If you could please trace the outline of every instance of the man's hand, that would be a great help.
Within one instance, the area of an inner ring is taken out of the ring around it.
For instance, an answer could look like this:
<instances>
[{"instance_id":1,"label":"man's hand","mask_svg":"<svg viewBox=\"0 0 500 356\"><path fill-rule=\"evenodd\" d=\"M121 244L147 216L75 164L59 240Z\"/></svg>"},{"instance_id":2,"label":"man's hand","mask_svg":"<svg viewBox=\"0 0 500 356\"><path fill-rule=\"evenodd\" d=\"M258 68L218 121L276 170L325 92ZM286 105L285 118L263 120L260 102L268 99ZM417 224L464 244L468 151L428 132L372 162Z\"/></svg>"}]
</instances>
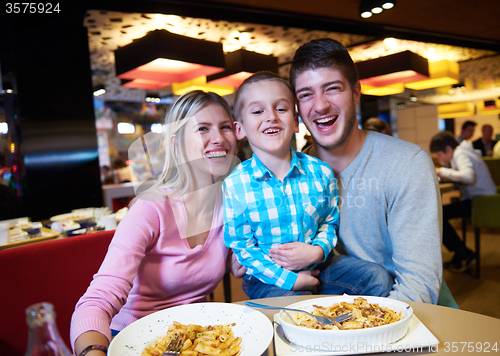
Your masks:
<instances>
[{"instance_id":1,"label":"man's hand","mask_svg":"<svg viewBox=\"0 0 500 356\"><path fill-rule=\"evenodd\" d=\"M227 267L228 267L235 278L240 278L244 276L246 272L246 268L242 265L239 262L237 258L235 253L231 252L233 251L231 249L227 262Z\"/></svg>"},{"instance_id":2,"label":"man's hand","mask_svg":"<svg viewBox=\"0 0 500 356\"><path fill-rule=\"evenodd\" d=\"M301 271L298 273L298 277L292 288L293 291L306 290L311 291L315 293L317 288L319 285L319 280L315 277L320 273L319 270L314 270L312 271Z\"/></svg>"},{"instance_id":3,"label":"man's hand","mask_svg":"<svg viewBox=\"0 0 500 356\"><path fill-rule=\"evenodd\" d=\"M276 264L288 270L299 270L315 263L322 261L324 256L323 250L320 246L299 242L293 242L291 243L287 243L280 245L278 249L270 249L269 255Z\"/></svg>"}]
</instances>

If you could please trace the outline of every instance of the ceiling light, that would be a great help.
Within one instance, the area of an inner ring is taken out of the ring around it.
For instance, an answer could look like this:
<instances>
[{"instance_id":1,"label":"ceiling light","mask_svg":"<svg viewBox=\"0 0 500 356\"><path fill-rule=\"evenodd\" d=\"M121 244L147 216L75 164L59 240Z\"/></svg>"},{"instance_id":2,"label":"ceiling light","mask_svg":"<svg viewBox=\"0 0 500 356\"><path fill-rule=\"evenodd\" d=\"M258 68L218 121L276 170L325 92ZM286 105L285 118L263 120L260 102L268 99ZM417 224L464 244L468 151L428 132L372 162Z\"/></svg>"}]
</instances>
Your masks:
<instances>
[{"instance_id":1,"label":"ceiling light","mask_svg":"<svg viewBox=\"0 0 500 356\"><path fill-rule=\"evenodd\" d=\"M397 44L397 42L395 38L391 37L386 37L388 38L384 38L383 42L390 48L392 49L396 48Z\"/></svg>"},{"instance_id":2,"label":"ceiling light","mask_svg":"<svg viewBox=\"0 0 500 356\"><path fill-rule=\"evenodd\" d=\"M395 0L360 0L359 13L362 18L368 18L372 16L372 14L381 14L384 10L388 10L394 7L396 2Z\"/></svg>"},{"instance_id":3,"label":"ceiling light","mask_svg":"<svg viewBox=\"0 0 500 356\"><path fill-rule=\"evenodd\" d=\"M163 129L163 127L161 123L155 123L151 125L150 130L155 133L162 133Z\"/></svg>"},{"instance_id":4,"label":"ceiling light","mask_svg":"<svg viewBox=\"0 0 500 356\"><path fill-rule=\"evenodd\" d=\"M475 108L473 103L467 102L459 102L461 103L442 104L437 106L438 110L438 116L441 118L453 118L467 116L473 116L475 113Z\"/></svg>"},{"instance_id":5,"label":"ceiling light","mask_svg":"<svg viewBox=\"0 0 500 356\"><path fill-rule=\"evenodd\" d=\"M125 88L134 89L157 90L158 90L167 86L171 83L167 82L162 82L154 80L139 79L127 80L121 79L121 85Z\"/></svg>"},{"instance_id":6,"label":"ceiling light","mask_svg":"<svg viewBox=\"0 0 500 356\"><path fill-rule=\"evenodd\" d=\"M172 83L172 91L174 95L182 95L190 91L195 90L201 90L207 92L213 92L218 94L221 96L228 95L233 93L235 89L234 87L230 86L211 84L207 84L207 79L204 75L181 83Z\"/></svg>"},{"instance_id":7,"label":"ceiling light","mask_svg":"<svg viewBox=\"0 0 500 356\"><path fill-rule=\"evenodd\" d=\"M133 124L124 122L119 122L117 125L117 129L118 133L123 134L131 134L135 133L135 127Z\"/></svg>"},{"instance_id":8,"label":"ceiling light","mask_svg":"<svg viewBox=\"0 0 500 356\"><path fill-rule=\"evenodd\" d=\"M446 60L441 60L443 61L431 62L429 64L429 78L413 82L407 83L405 86L410 89L416 90L420 90L434 88L447 85L451 85L459 83L459 63L453 62Z\"/></svg>"},{"instance_id":9,"label":"ceiling light","mask_svg":"<svg viewBox=\"0 0 500 356\"><path fill-rule=\"evenodd\" d=\"M174 82L183 82L204 75L215 74L224 71L224 56L222 44L183 36L171 33L165 30L155 30L147 33L144 37L135 40L131 43L114 51L116 72L118 78L133 81L127 83L129 87L149 89L156 89L167 86Z\"/></svg>"},{"instance_id":10,"label":"ceiling light","mask_svg":"<svg viewBox=\"0 0 500 356\"><path fill-rule=\"evenodd\" d=\"M106 90L104 86L102 85L100 86L94 87L94 89L93 96L98 97L96 96L100 96L106 93Z\"/></svg>"},{"instance_id":11,"label":"ceiling light","mask_svg":"<svg viewBox=\"0 0 500 356\"><path fill-rule=\"evenodd\" d=\"M383 4L382 3L382 8L386 10L393 8L395 4L393 1L388 1Z\"/></svg>"},{"instance_id":12,"label":"ceiling light","mask_svg":"<svg viewBox=\"0 0 500 356\"><path fill-rule=\"evenodd\" d=\"M361 62L356 63L359 74L360 81L362 84L380 87L398 83L406 83L418 80L426 79L429 77L428 60L410 51L402 52Z\"/></svg>"},{"instance_id":13,"label":"ceiling light","mask_svg":"<svg viewBox=\"0 0 500 356\"><path fill-rule=\"evenodd\" d=\"M152 96L149 96L145 98L146 103L147 102L154 103L159 103L161 102L161 98Z\"/></svg>"},{"instance_id":14,"label":"ceiling light","mask_svg":"<svg viewBox=\"0 0 500 356\"><path fill-rule=\"evenodd\" d=\"M0 125L0 134L7 134L8 132L8 126L7 122L1 122Z\"/></svg>"},{"instance_id":15,"label":"ceiling light","mask_svg":"<svg viewBox=\"0 0 500 356\"><path fill-rule=\"evenodd\" d=\"M275 73L278 73L278 62L277 58L271 55L266 55L250 51L243 49L242 49L225 54L225 69L223 72L207 77L207 83L212 84L223 85L235 87L239 87L244 80L253 74L259 71L267 71Z\"/></svg>"},{"instance_id":16,"label":"ceiling light","mask_svg":"<svg viewBox=\"0 0 500 356\"><path fill-rule=\"evenodd\" d=\"M239 40L241 44L243 47L247 45L251 40L251 36L250 33L246 32L240 32L239 35Z\"/></svg>"},{"instance_id":17,"label":"ceiling light","mask_svg":"<svg viewBox=\"0 0 500 356\"><path fill-rule=\"evenodd\" d=\"M363 84L361 84L361 93L365 95L380 96L385 96L403 93L405 89L404 84L400 83L395 83L397 84L393 84L385 86L380 86L380 87Z\"/></svg>"},{"instance_id":18,"label":"ceiling light","mask_svg":"<svg viewBox=\"0 0 500 356\"><path fill-rule=\"evenodd\" d=\"M498 100L492 100L480 101L478 104L478 114L485 115L495 115L500 114L500 99L496 99Z\"/></svg>"},{"instance_id":19,"label":"ceiling light","mask_svg":"<svg viewBox=\"0 0 500 356\"><path fill-rule=\"evenodd\" d=\"M463 82L460 82L456 84L453 84L451 88L448 90L448 94L452 95L464 93L467 89L464 84Z\"/></svg>"}]
</instances>

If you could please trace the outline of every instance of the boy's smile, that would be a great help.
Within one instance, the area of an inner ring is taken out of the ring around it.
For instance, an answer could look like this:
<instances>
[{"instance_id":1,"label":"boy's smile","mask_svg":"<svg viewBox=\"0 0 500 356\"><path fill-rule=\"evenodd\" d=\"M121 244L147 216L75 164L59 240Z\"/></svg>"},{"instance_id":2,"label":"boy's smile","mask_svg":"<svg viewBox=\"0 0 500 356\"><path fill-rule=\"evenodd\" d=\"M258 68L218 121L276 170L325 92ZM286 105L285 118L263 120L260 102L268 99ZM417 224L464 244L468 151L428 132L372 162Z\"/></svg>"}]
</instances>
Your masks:
<instances>
[{"instance_id":1,"label":"boy's smile","mask_svg":"<svg viewBox=\"0 0 500 356\"><path fill-rule=\"evenodd\" d=\"M240 140L246 136L253 151L258 155L271 155L285 158L289 156L290 152L290 141L294 133L298 131L298 122L295 113L294 99L292 94L286 85L274 80L263 80L251 84L245 88L243 106L241 110L241 122L236 122L235 127L236 135Z\"/></svg>"}]
</instances>

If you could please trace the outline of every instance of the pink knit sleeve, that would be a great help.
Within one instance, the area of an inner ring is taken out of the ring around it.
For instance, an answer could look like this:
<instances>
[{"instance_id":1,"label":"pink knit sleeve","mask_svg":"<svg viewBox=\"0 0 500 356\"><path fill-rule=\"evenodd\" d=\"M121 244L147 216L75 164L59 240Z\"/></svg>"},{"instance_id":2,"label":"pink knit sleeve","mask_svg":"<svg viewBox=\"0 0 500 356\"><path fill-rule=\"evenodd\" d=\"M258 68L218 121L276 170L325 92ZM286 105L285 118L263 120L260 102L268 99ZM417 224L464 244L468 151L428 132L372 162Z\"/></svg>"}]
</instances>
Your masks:
<instances>
[{"instance_id":1,"label":"pink knit sleeve","mask_svg":"<svg viewBox=\"0 0 500 356\"><path fill-rule=\"evenodd\" d=\"M125 304L134 279L137 274L138 269L147 249L158 237L158 231L160 230L158 212L154 203L137 200L125 217L119 224L104 260L98 272L94 277L89 287L77 304L72 318L70 334L71 344L73 348L76 340L81 334L87 331L98 331L111 340L110 324L113 317L119 312L121 307Z\"/></svg>"}]
</instances>

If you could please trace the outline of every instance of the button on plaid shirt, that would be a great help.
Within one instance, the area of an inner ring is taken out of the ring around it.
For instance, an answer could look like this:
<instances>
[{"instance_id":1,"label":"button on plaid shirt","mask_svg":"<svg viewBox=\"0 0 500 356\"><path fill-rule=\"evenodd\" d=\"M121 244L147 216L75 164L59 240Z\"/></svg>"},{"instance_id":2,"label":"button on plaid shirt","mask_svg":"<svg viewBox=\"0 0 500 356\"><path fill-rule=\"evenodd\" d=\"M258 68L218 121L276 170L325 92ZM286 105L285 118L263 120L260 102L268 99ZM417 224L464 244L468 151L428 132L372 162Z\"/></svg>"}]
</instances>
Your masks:
<instances>
[{"instance_id":1,"label":"button on plaid shirt","mask_svg":"<svg viewBox=\"0 0 500 356\"><path fill-rule=\"evenodd\" d=\"M223 183L224 199L224 234L225 244L235 252L240 263L246 267L248 273L265 283L291 290L297 278L297 273L278 266L268 255L271 248L277 248L280 244L294 242L303 242L321 247L324 252L324 261L336 244L339 220L337 205L337 189L334 174L327 164L311 156L291 150L291 169L282 182L276 178L266 166L255 156L236 167ZM312 265L305 269L312 269L317 265Z\"/></svg>"}]
</instances>

